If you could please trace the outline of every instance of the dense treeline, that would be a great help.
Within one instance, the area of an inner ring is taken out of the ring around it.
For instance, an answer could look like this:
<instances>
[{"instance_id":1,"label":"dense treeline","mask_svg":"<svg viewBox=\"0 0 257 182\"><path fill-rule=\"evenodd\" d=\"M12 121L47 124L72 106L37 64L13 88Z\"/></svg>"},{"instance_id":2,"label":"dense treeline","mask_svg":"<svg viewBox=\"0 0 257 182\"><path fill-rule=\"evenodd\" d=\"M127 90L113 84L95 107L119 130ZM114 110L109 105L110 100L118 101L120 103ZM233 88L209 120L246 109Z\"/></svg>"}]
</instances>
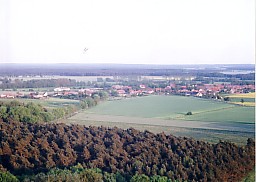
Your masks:
<instances>
[{"instance_id":1,"label":"dense treeline","mask_svg":"<svg viewBox=\"0 0 257 182\"><path fill-rule=\"evenodd\" d=\"M248 70L255 71L255 64L237 65L216 65L218 64L212 65L152 65L124 64L126 65L120 64L61 64L6 64L1 64L0 71L0 75L6 76L7 75L11 76L30 75L53 75L76 76L100 76L135 75L174 75L184 75L190 73L191 75L195 75L199 73L212 73L224 71L243 70L250 71Z\"/></svg>"},{"instance_id":2,"label":"dense treeline","mask_svg":"<svg viewBox=\"0 0 257 182\"><path fill-rule=\"evenodd\" d=\"M88 182L124 182L128 181L133 182L173 182L165 176L155 175L150 177L143 174L135 174L134 176L124 175L118 172L116 173L111 173L105 172L98 168L89 169L85 168L80 164L78 164L78 165L70 167L69 169L64 169L54 168L49 171L46 173L42 173L42 172L35 175L28 175L18 176L18 179L20 179L20 181L32 182L36 181L37 182L43 182L47 181L51 182L56 181L77 182L87 181Z\"/></svg>"},{"instance_id":3,"label":"dense treeline","mask_svg":"<svg viewBox=\"0 0 257 182\"><path fill-rule=\"evenodd\" d=\"M13 81L10 79L5 78L0 80L2 82L0 85L1 88L4 89L23 88L39 88L58 87L66 87L81 86L85 86L88 84L86 83L81 81L79 82L73 79L64 79L66 78L58 79L34 79L25 81L18 79L16 79Z\"/></svg>"},{"instance_id":4,"label":"dense treeline","mask_svg":"<svg viewBox=\"0 0 257 182\"><path fill-rule=\"evenodd\" d=\"M24 103L14 100L13 101L7 102L0 101L0 118L4 121L12 120L22 122L28 122L32 123L41 122L47 122L63 118L67 116L69 116L73 113L79 108L75 107L77 106L71 105L64 107L60 107L51 109L47 109L41 105L32 102Z\"/></svg>"},{"instance_id":5,"label":"dense treeline","mask_svg":"<svg viewBox=\"0 0 257 182\"><path fill-rule=\"evenodd\" d=\"M174 75L181 75L181 73L186 66L184 65L180 66L178 65L174 66L170 65L133 65L105 64L53 64L49 65L45 64L39 65L41 64L34 64L29 65L19 64L6 64L5 66L3 63L1 68L0 66L0 75L6 76L6 75L10 76L31 75L50 75L73 76L115 76L120 75L118 76L133 75L157 75L161 74L163 75L167 75L167 73Z\"/></svg>"},{"instance_id":6,"label":"dense treeline","mask_svg":"<svg viewBox=\"0 0 257 182\"><path fill-rule=\"evenodd\" d=\"M252 139L248 139L246 146L240 147L228 142L220 142L216 144L210 144L189 138L176 137L172 135L158 134L154 134L148 131L142 132L132 129L123 130L118 128L92 127L86 127L77 125L53 124L35 124L23 122L10 121L4 121L0 120L0 169L5 170L17 175L46 172L55 167L62 168L73 166L79 163L85 168L99 168L104 172L116 174L119 173L127 179L132 180L132 176L146 177L141 175L152 176L156 175L165 176L171 180L204 181L237 181L253 169L255 162L255 143Z\"/></svg>"},{"instance_id":7,"label":"dense treeline","mask_svg":"<svg viewBox=\"0 0 257 182\"><path fill-rule=\"evenodd\" d=\"M71 116L80 109L86 109L97 105L99 102L108 98L108 93L104 91L97 91L99 92L94 92L91 97L84 95L83 97L77 98L81 100L80 101L78 105L72 104L70 104L67 106L52 108L47 108L42 106L42 105L32 102L24 103L16 100L8 101L0 101L0 118L4 121L12 120L22 122L28 122L32 123L43 122L48 122L66 118Z\"/></svg>"}]
</instances>

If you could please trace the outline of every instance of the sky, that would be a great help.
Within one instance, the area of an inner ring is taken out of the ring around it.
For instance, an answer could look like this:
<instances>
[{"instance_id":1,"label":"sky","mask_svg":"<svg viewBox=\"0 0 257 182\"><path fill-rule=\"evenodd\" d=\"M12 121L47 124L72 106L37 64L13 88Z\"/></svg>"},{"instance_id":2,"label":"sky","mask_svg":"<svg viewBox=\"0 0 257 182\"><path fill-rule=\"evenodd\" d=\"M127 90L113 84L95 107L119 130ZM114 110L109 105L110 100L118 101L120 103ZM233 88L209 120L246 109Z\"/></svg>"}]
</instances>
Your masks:
<instances>
[{"instance_id":1,"label":"sky","mask_svg":"<svg viewBox=\"0 0 257 182\"><path fill-rule=\"evenodd\" d=\"M249 0L72 0L0 0L0 28L0 49L0 63L110 63L133 64L255 64L255 0Z\"/></svg>"}]
</instances>

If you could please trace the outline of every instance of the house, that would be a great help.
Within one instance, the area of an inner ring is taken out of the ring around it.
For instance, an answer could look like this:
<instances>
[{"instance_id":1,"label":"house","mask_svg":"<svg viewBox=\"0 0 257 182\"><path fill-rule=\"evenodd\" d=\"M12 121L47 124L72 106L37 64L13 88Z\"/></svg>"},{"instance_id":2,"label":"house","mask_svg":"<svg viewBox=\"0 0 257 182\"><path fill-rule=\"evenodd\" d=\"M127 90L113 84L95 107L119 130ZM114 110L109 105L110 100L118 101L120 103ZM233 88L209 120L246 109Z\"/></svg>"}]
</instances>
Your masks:
<instances>
[{"instance_id":1,"label":"house","mask_svg":"<svg viewBox=\"0 0 257 182\"><path fill-rule=\"evenodd\" d=\"M130 93L132 95L138 95L136 96L141 95L142 95L143 91L142 93L142 90L136 90L138 91L134 90L131 90Z\"/></svg>"},{"instance_id":2,"label":"house","mask_svg":"<svg viewBox=\"0 0 257 182\"><path fill-rule=\"evenodd\" d=\"M16 97L13 95L8 95L7 94L6 98L12 99Z\"/></svg>"},{"instance_id":3,"label":"house","mask_svg":"<svg viewBox=\"0 0 257 182\"><path fill-rule=\"evenodd\" d=\"M0 98L5 98L12 99L16 97L16 95L14 94L2 94L1 93Z\"/></svg>"},{"instance_id":4,"label":"house","mask_svg":"<svg viewBox=\"0 0 257 182\"><path fill-rule=\"evenodd\" d=\"M36 99L44 99L48 98L48 93L46 92L42 94L37 93L33 93L29 94L31 95L31 98Z\"/></svg>"},{"instance_id":5,"label":"house","mask_svg":"<svg viewBox=\"0 0 257 182\"><path fill-rule=\"evenodd\" d=\"M88 89L81 89L77 92L84 94L83 93L88 96L91 96L93 92L96 92L94 90Z\"/></svg>"},{"instance_id":6,"label":"house","mask_svg":"<svg viewBox=\"0 0 257 182\"><path fill-rule=\"evenodd\" d=\"M126 95L126 94L125 90L117 90L118 95L122 97L125 97Z\"/></svg>"},{"instance_id":7,"label":"house","mask_svg":"<svg viewBox=\"0 0 257 182\"><path fill-rule=\"evenodd\" d=\"M2 95L1 93L0 98L6 98L7 95L3 94Z\"/></svg>"},{"instance_id":8,"label":"house","mask_svg":"<svg viewBox=\"0 0 257 182\"><path fill-rule=\"evenodd\" d=\"M141 89L145 89L147 87L144 85L139 85L139 86Z\"/></svg>"},{"instance_id":9,"label":"house","mask_svg":"<svg viewBox=\"0 0 257 182\"><path fill-rule=\"evenodd\" d=\"M202 97L204 95L200 92L199 92L194 96L198 97Z\"/></svg>"},{"instance_id":10,"label":"house","mask_svg":"<svg viewBox=\"0 0 257 182\"><path fill-rule=\"evenodd\" d=\"M147 92L145 93L149 94L153 94L154 92L154 90L152 89L147 89Z\"/></svg>"},{"instance_id":11,"label":"house","mask_svg":"<svg viewBox=\"0 0 257 182\"><path fill-rule=\"evenodd\" d=\"M59 88L55 88L54 91L55 92L59 92L70 91L70 88L66 87L57 87Z\"/></svg>"},{"instance_id":12,"label":"house","mask_svg":"<svg viewBox=\"0 0 257 182\"><path fill-rule=\"evenodd\" d=\"M123 86L121 85L114 85L113 84L112 89L117 90L122 89Z\"/></svg>"}]
</instances>

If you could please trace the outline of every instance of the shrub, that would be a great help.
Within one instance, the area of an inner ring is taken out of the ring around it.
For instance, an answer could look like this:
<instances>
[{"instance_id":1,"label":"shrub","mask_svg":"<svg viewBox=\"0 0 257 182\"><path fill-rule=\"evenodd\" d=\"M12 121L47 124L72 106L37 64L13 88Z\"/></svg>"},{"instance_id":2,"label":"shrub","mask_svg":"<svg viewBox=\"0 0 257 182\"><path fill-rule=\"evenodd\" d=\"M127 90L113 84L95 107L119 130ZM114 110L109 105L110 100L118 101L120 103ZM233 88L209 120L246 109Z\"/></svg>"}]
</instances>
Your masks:
<instances>
[{"instance_id":1,"label":"shrub","mask_svg":"<svg viewBox=\"0 0 257 182\"><path fill-rule=\"evenodd\" d=\"M187 115L192 115L192 112L190 111L185 114Z\"/></svg>"},{"instance_id":2,"label":"shrub","mask_svg":"<svg viewBox=\"0 0 257 182\"><path fill-rule=\"evenodd\" d=\"M19 180L13 175L9 172L0 172L0 181L3 182L18 182Z\"/></svg>"}]
</instances>

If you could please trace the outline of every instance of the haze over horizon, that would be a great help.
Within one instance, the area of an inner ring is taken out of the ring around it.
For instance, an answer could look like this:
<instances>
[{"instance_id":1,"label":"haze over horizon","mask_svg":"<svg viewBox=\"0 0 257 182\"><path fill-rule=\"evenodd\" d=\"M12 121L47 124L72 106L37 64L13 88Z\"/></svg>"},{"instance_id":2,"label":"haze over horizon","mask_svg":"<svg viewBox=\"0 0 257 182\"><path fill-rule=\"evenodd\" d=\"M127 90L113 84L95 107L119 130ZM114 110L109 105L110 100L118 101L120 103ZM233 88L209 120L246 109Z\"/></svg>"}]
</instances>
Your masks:
<instances>
[{"instance_id":1,"label":"haze over horizon","mask_svg":"<svg viewBox=\"0 0 257 182\"><path fill-rule=\"evenodd\" d=\"M165 65L198 64L255 64L255 0L224 0L210 1L202 0L192 1L188 0L176 1L163 0L159 1L151 0L129 1L111 0L107 1L101 0L80 0L76 1L60 0L52 1L48 0L42 1L29 0L25 1L11 0L2 0L0 4L0 26L5 28L0 29L0 63L32 63L41 64L58 63L107 64L148 64Z\"/></svg>"}]
</instances>

